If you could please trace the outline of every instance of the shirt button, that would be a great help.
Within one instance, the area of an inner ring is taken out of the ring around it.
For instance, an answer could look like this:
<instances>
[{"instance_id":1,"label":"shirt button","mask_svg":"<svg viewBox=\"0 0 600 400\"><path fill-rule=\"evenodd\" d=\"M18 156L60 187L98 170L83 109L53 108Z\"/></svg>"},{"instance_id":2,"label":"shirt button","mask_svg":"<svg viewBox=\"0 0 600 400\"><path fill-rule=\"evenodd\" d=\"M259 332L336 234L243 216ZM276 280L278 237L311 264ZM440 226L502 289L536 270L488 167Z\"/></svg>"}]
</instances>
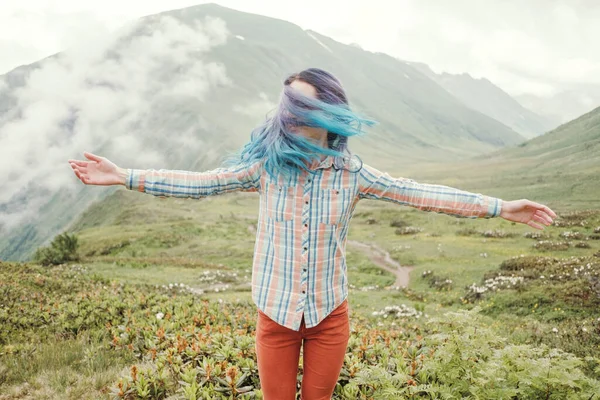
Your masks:
<instances>
[{"instance_id":1,"label":"shirt button","mask_svg":"<svg viewBox=\"0 0 600 400\"><path fill-rule=\"evenodd\" d=\"M305 272L308 270L305 268L302 270Z\"/></svg>"},{"instance_id":2,"label":"shirt button","mask_svg":"<svg viewBox=\"0 0 600 400\"><path fill-rule=\"evenodd\" d=\"M306 251L307 249L306 245L305 247L302 248Z\"/></svg>"},{"instance_id":3,"label":"shirt button","mask_svg":"<svg viewBox=\"0 0 600 400\"><path fill-rule=\"evenodd\" d=\"M309 201L305 201L305 204L309 204Z\"/></svg>"},{"instance_id":4,"label":"shirt button","mask_svg":"<svg viewBox=\"0 0 600 400\"><path fill-rule=\"evenodd\" d=\"M305 222L304 227L308 227L308 224L306 223Z\"/></svg>"},{"instance_id":5,"label":"shirt button","mask_svg":"<svg viewBox=\"0 0 600 400\"><path fill-rule=\"evenodd\" d=\"M302 293L305 294L305 290L303 290Z\"/></svg>"}]
</instances>

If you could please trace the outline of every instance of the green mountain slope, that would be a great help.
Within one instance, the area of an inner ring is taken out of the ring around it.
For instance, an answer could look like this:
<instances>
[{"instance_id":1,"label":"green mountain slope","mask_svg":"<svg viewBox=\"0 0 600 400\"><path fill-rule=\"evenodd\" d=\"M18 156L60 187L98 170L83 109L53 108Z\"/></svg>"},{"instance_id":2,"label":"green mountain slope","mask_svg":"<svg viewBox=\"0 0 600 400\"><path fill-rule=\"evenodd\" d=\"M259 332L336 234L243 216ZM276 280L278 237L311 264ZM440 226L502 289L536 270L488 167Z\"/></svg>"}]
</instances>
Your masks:
<instances>
[{"instance_id":1,"label":"green mountain slope","mask_svg":"<svg viewBox=\"0 0 600 400\"><path fill-rule=\"evenodd\" d=\"M403 171L407 174L425 181L434 181L451 185L459 185L467 189L476 189L488 194L504 198L508 200L526 198L553 206L565 210L572 210L598 207L600 194L600 107L545 134L516 146L511 146L482 156L478 156L467 162L448 164L442 166L431 164Z\"/></svg>"}]
</instances>

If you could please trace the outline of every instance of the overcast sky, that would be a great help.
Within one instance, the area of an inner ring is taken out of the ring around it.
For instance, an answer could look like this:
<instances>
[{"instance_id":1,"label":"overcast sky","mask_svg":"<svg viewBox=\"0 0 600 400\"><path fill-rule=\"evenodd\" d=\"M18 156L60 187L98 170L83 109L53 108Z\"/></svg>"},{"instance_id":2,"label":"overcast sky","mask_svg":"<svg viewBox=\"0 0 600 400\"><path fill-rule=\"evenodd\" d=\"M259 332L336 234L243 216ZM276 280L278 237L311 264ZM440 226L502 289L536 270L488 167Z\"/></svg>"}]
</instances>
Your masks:
<instances>
[{"instance_id":1,"label":"overcast sky","mask_svg":"<svg viewBox=\"0 0 600 400\"><path fill-rule=\"evenodd\" d=\"M345 43L358 43L365 49L384 52L403 59L428 63L436 72L445 71L456 73L467 72L476 77L485 76L512 94L530 93L544 95L579 84L600 83L600 2L595 0L527 0L472 0L434 1L404 0L334 1L328 0L276 1L222 0L216 2L228 7L291 21L306 29L312 29ZM166 10L203 3L195 0L139 0L135 1L111 0L8 0L0 2L0 74L19 65L32 62L91 38L115 30L129 20Z\"/></svg>"}]
</instances>

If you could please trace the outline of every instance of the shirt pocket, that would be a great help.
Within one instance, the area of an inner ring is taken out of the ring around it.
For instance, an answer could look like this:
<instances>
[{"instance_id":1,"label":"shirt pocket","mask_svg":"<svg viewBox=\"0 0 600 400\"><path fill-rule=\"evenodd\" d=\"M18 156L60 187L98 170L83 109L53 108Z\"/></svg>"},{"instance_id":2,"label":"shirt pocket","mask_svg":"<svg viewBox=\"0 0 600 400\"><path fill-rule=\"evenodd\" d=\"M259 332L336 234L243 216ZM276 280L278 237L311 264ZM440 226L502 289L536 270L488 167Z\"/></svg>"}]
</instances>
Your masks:
<instances>
[{"instance_id":1,"label":"shirt pocket","mask_svg":"<svg viewBox=\"0 0 600 400\"><path fill-rule=\"evenodd\" d=\"M319 199L320 203L318 207L320 215L320 222L328 224L339 224L348 219L351 206L354 199L354 194L352 188L320 188Z\"/></svg>"},{"instance_id":2,"label":"shirt pocket","mask_svg":"<svg viewBox=\"0 0 600 400\"><path fill-rule=\"evenodd\" d=\"M267 182L265 190L266 201L265 210L268 217L275 221L289 221L293 219L294 215L295 187L282 185L274 182Z\"/></svg>"}]
</instances>

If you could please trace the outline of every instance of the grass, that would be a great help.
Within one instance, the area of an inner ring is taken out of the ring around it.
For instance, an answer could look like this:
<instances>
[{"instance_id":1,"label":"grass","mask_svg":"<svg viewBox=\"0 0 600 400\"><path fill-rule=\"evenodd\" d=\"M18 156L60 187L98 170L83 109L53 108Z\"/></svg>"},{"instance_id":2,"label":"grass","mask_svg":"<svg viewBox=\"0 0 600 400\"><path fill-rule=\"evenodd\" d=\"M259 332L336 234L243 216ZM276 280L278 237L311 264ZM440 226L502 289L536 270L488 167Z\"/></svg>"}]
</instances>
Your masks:
<instances>
[{"instance_id":1,"label":"grass","mask_svg":"<svg viewBox=\"0 0 600 400\"><path fill-rule=\"evenodd\" d=\"M238 273L236 278L228 278L233 290L215 292L208 289L202 296L212 301L235 301L252 302L249 287L254 240L253 228L257 220L258 196L242 193L202 200L160 199L129 192L117 193L108 202L120 203L119 212L111 217L112 223L100 223L96 216L91 221L81 220L77 232L81 244L82 264L100 281L112 280L121 283L159 285L183 283L192 287L211 287L200 279L206 273ZM357 288L350 290L349 299L352 315L377 323L378 319L372 313L390 305L405 304L432 316L475 305L463 302L467 285L478 283L506 259L523 254L545 255L555 257L590 256L600 250L600 240L588 240L589 248L570 248L566 251L537 251L532 246L537 242L522 235L537 230L500 219L462 219L382 202L363 201L358 206L352 219L348 239L378 245L402 265L413 266L408 290L387 290L382 288L393 284L395 277L372 262L367 254L347 246L348 282ZM115 380L132 361L103 347L100 339L83 335L68 339L57 338L44 341L27 357L0 357L4 377L2 398L89 398L87 387L98 393ZM559 323L576 325L578 320L592 316L595 312L558 302L556 293L535 289L525 293L501 292L479 303L491 318L493 328L516 343L539 343L550 340L557 347L564 346L575 352L586 351L585 344L579 346L544 336L539 332L548 332ZM578 231L588 236L600 225L600 212L592 212L579 218L567 218L567 210L555 209L562 221L585 222L585 226L550 226L543 231L556 241L563 232ZM421 274L431 270L437 276L453 280L450 289L441 291L432 288ZM408 235L397 235L394 223L422 228L421 232ZM483 237L482 231L499 230L514 234L506 238ZM90 216L106 211L101 204L88 210Z\"/></svg>"},{"instance_id":2,"label":"grass","mask_svg":"<svg viewBox=\"0 0 600 400\"><path fill-rule=\"evenodd\" d=\"M97 394L105 392L107 387L119 377L123 369L136 360L125 353L117 353L106 347L105 340L90 335L94 335L86 332L77 337L68 339L54 338L37 345L31 353L20 354L9 357L3 357L0 362L1 375L4 380L0 396L1 399L35 398L40 399L97 399Z\"/></svg>"},{"instance_id":3,"label":"grass","mask_svg":"<svg viewBox=\"0 0 600 400\"><path fill-rule=\"evenodd\" d=\"M120 224L92 227L79 231L82 253L88 255L83 262L103 277L124 282L156 284L181 283L194 286L203 270L235 271L239 273L239 283L243 283L245 277L250 275L254 242L253 229L257 221L258 195L241 193L201 200L181 199L161 199L129 192L118 193L114 196L131 199L136 208L135 213L123 206L122 214L132 217L127 224L122 215L115 218ZM348 239L368 243L375 243L390 253L391 257L402 265L413 266L409 289L427 294L431 290L426 281L420 278L423 272L429 270L453 280L452 290L445 292L435 292L439 303L453 304L463 295L465 287L481 280L487 272L496 268L504 259L521 254L537 254L564 257L592 254L600 248L600 241L588 241L591 247L587 249L571 248L566 251L543 252L533 249L534 240L522 237L527 232L538 231L525 225L512 223L501 219L468 219L427 212L384 202L362 201L358 206L352 219ZM347 263L350 283L358 288L377 285L382 288L394 283L394 276L373 263L366 254L347 246ZM561 232L577 230L589 235L600 222L599 215L592 215L586 227L548 227L543 231L557 241ZM393 221L422 228L420 233L408 235L396 235ZM485 238L480 233L488 230L500 230L515 235L508 238ZM468 229L474 233L466 237L457 233ZM155 216L160 213L165 214L158 220L148 216ZM388 299L391 294L383 292L382 299ZM78 226L91 226L83 220ZM366 292L368 296L376 297L372 292ZM94 216L93 206L88 212ZM359 297L357 289L353 294ZM556 209L560 216L562 210Z\"/></svg>"}]
</instances>

